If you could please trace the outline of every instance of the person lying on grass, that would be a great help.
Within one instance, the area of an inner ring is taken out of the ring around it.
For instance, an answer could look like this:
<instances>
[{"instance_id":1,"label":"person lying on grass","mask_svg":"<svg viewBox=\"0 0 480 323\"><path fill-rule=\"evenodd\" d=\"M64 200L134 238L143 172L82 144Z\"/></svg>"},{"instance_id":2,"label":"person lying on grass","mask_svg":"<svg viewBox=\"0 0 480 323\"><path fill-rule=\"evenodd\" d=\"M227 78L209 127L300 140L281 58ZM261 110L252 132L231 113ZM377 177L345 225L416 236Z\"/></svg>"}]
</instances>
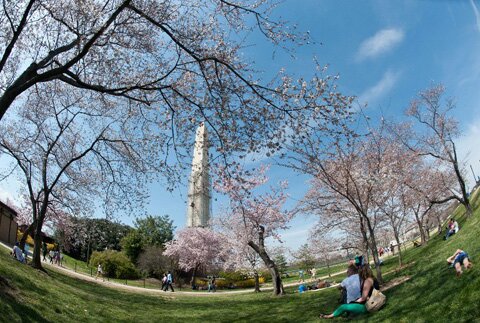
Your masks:
<instances>
[{"instance_id":1,"label":"person lying on grass","mask_svg":"<svg viewBox=\"0 0 480 323\"><path fill-rule=\"evenodd\" d=\"M464 251L460 249L457 249L457 250L453 255L448 258L447 257L447 262L452 266L450 267L455 267L457 277L458 275L459 277L462 273L462 263L465 269L469 269L472 267L472 263L469 258L468 254Z\"/></svg>"},{"instance_id":2,"label":"person lying on grass","mask_svg":"<svg viewBox=\"0 0 480 323\"><path fill-rule=\"evenodd\" d=\"M372 293L374 288L379 289L379 286L377 281L374 277L373 273L369 265L366 264L361 267L359 271L360 281L360 288L362 292L361 296L353 302L347 304L343 304L336 309L333 313L329 314L320 314L320 318L328 319L337 317L343 315L344 313L351 314L362 314L367 313L367 310L365 304Z\"/></svg>"}]
</instances>

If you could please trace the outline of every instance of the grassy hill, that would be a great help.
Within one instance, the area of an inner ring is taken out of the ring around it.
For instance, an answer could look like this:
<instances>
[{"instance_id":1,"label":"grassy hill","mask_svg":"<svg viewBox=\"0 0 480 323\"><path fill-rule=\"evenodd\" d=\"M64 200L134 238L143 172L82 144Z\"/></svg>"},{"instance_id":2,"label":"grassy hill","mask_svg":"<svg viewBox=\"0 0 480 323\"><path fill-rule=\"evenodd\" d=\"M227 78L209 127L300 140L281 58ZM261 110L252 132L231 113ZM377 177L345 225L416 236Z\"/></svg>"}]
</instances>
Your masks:
<instances>
[{"instance_id":1,"label":"grassy hill","mask_svg":"<svg viewBox=\"0 0 480 323\"><path fill-rule=\"evenodd\" d=\"M197 297L182 295L178 293L164 293L160 295L145 295L108 288L92 283L81 281L51 270L46 273L40 272L13 260L5 249L0 249L0 295L0 322L161 322L207 321L212 322L252 321L259 322L316 322L319 313L331 311L337 306L338 291L334 289L299 294L290 289L285 297L272 297L269 292L257 294L230 295L223 293L208 297ZM405 262L411 264L405 269L385 275L386 280L407 275L411 276L410 280L385 292L388 298L387 304L380 312L354 318L359 321L380 322L480 322L480 209L476 208L474 216L468 219L458 216L462 230L447 241L443 241L441 236L434 237L427 246L408 250L405 255ZM455 277L455 271L448 268L445 259L458 248L465 249L472 257L474 267L459 278ZM397 259L392 258L385 261L384 272L388 272L397 266ZM474 198L474 205L478 205L479 193ZM460 208L455 211L460 214Z\"/></svg>"}]
</instances>

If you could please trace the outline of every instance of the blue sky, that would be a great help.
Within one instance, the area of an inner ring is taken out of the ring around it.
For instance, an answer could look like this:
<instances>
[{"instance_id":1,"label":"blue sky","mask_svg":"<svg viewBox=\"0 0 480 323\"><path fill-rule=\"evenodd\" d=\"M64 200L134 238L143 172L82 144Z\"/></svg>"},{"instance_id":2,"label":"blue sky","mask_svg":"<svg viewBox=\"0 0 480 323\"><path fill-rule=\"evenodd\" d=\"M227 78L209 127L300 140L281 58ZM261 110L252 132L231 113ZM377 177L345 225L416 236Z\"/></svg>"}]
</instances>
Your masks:
<instances>
[{"instance_id":1,"label":"blue sky","mask_svg":"<svg viewBox=\"0 0 480 323\"><path fill-rule=\"evenodd\" d=\"M364 112L374 118L383 115L400 119L405 108L418 91L426 88L434 82L440 82L446 86L448 95L456 99L457 107L455 114L464 133L458 141L460 156L472 165L477 175L480 176L480 153L478 149L480 138L480 28L480 0L436 1L387 1L285 0L275 11L275 16L279 16L298 26L298 31L309 31L314 42L303 46L297 50L295 59L278 49L272 57L272 47L257 34L247 40L248 44L243 53L247 59L254 61L257 70L263 71L263 77L267 79L282 67L297 76L309 77L312 73L314 55L322 65L329 64L329 74L340 74L340 90L349 95L356 95L361 104L368 104ZM187 186L182 187L169 194L159 185L152 184L150 188L151 194L150 202L146 212L150 214L169 214L178 228L184 227L186 220L186 202ZM313 217L301 216L293 221L292 228L283 234L286 245L294 249L306 242L308 231L315 221ZM291 206L300 198L307 189L304 178L284 169L272 168L269 175L272 181L287 179L290 183ZM0 199L14 196L16 183L0 183ZM221 200L212 202L214 214L220 211ZM123 223L132 224L133 218L122 218ZM472 175L468 167L468 178L472 184Z\"/></svg>"}]
</instances>

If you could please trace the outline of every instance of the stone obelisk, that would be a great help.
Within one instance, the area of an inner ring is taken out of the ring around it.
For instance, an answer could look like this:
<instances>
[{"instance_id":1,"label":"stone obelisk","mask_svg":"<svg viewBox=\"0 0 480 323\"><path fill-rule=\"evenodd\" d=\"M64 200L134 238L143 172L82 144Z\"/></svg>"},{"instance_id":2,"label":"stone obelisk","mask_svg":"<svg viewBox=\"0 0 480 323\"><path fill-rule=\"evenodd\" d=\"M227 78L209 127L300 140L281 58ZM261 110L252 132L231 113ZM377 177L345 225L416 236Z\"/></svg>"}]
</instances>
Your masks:
<instances>
[{"instance_id":1,"label":"stone obelisk","mask_svg":"<svg viewBox=\"0 0 480 323\"><path fill-rule=\"evenodd\" d=\"M187 227L208 227L210 218L211 186L209 173L208 150L208 141L207 130L203 122L197 129L193 155L191 177L190 175L189 185L187 207Z\"/></svg>"}]
</instances>

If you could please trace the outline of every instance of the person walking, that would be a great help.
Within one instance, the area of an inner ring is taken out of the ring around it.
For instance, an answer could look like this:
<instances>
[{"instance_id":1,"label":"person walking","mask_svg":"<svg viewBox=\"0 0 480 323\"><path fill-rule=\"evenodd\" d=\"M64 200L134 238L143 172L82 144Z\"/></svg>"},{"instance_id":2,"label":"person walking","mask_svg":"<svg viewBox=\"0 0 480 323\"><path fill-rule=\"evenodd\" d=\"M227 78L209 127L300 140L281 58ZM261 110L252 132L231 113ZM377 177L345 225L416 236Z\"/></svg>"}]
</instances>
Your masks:
<instances>
[{"instance_id":1,"label":"person walking","mask_svg":"<svg viewBox=\"0 0 480 323\"><path fill-rule=\"evenodd\" d=\"M171 273L171 271L168 271L166 283L164 290L164 291L168 291L169 286L171 290L173 293L174 291L172 284L173 282L173 277Z\"/></svg>"},{"instance_id":2,"label":"person walking","mask_svg":"<svg viewBox=\"0 0 480 323\"><path fill-rule=\"evenodd\" d=\"M46 256L48 252L47 244L44 242L43 241L42 247L42 251L43 257L42 261L46 262L47 260L46 261Z\"/></svg>"},{"instance_id":3,"label":"person walking","mask_svg":"<svg viewBox=\"0 0 480 323\"><path fill-rule=\"evenodd\" d=\"M102 277L102 281L105 281L103 273L103 269L101 263L99 263L97 269L96 278L94 279L97 279L99 275Z\"/></svg>"},{"instance_id":4,"label":"person walking","mask_svg":"<svg viewBox=\"0 0 480 323\"><path fill-rule=\"evenodd\" d=\"M54 264L53 263L55 252L52 250L49 251L50 264Z\"/></svg>"},{"instance_id":5,"label":"person walking","mask_svg":"<svg viewBox=\"0 0 480 323\"><path fill-rule=\"evenodd\" d=\"M208 286L208 292L212 291L213 292L217 291L216 290L216 281L215 276L211 276L209 279Z\"/></svg>"},{"instance_id":6,"label":"person walking","mask_svg":"<svg viewBox=\"0 0 480 323\"><path fill-rule=\"evenodd\" d=\"M165 290L165 287L167 283L167 274L165 273L163 273L162 282L161 290Z\"/></svg>"}]
</instances>

